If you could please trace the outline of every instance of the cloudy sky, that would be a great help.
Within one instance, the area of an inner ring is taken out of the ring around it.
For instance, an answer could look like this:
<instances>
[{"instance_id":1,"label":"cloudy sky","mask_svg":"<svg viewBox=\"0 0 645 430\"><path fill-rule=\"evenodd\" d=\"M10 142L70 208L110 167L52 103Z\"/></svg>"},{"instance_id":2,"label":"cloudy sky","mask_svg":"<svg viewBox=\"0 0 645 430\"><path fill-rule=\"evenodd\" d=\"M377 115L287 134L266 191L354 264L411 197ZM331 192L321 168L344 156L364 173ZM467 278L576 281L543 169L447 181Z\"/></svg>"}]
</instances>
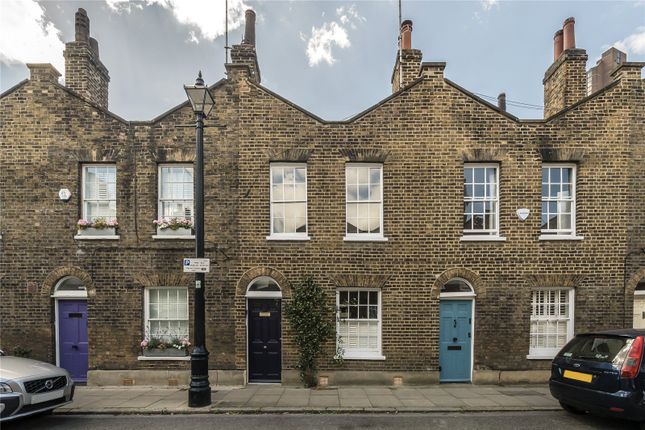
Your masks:
<instances>
[{"instance_id":1,"label":"cloudy sky","mask_svg":"<svg viewBox=\"0 0 645 430\"><path fill-rule=\"evenodd\" d=\"M91 21L91 33L99 42L101 59L110 71L110 110L127 119L144 120L152 118L185 100L182 84L194 82L197 71L202 70L208 84L225 77L224 22L225 0L108 0L74 1L0 0L0 92L29 77L25 62L49 62L64 74L63 43L74 39L74 13L80 6L86 9ZM627 52L629 61L645 61L645 1L507 1L499 0L447 1L402 1L403 17L414 21L412 44L423 52L424 61L447 61L446 77L476 93L494 97L500 92L506 92L508 100L541 106L543 95L542 80L544 72L552 62L553 34L568 16L576 17L576 45L587 50L590 67L605 49L613 45ZM231 45L242 39L244 9L253 8L257 14L257 52L264 85L325 119L345 119L365 109L391 93L390 78L397 50L398 20L398 0L315 1L229 0L229 36ZM509 106L509 111L523 118L541 118L541 108Z\"/></svg>"}]
</instances>

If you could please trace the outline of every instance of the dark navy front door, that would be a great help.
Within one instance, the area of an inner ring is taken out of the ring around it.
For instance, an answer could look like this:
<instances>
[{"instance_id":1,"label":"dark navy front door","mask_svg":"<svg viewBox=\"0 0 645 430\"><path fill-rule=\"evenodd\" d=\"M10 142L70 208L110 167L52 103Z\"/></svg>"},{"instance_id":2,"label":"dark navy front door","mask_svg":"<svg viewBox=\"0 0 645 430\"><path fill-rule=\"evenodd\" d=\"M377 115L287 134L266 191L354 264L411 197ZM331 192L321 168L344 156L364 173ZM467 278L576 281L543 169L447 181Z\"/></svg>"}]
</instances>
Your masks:
<instances>
[{"instance_id":1,"label":"dark navy front door","mask_svg":"<svg viewBox=\"0 0 645 430\"><path fill-rule=\"evenodd\" d=\"M249 375L249 382L281 382L281 299L248 299L248 335Z\"/></svg>"},{"instance_id":2,"label":"dark navy front door","mask_svg":"<svg viewBox=\"0 0 645 430\"><path fill-rule=\"evenodd\" d=\"M88 363L88 342L87 319L87 302L84 300L58 300L58 346L60 367L64 367L75 381L86 381L87 377Z\"/></svg>"},{"instance_id":3,"label":"dark navy front door","mask_svg":"<svg viewBox=\"0 0 645 430\"><path fill-rule=\"evenodd\" d=\"M440 305L440 354L439 358L441 370L440 375L441 382L449 382L470 381L471 377L471 348L472 326L472 300L441 300Z\"/></svg>"}]
</instances>

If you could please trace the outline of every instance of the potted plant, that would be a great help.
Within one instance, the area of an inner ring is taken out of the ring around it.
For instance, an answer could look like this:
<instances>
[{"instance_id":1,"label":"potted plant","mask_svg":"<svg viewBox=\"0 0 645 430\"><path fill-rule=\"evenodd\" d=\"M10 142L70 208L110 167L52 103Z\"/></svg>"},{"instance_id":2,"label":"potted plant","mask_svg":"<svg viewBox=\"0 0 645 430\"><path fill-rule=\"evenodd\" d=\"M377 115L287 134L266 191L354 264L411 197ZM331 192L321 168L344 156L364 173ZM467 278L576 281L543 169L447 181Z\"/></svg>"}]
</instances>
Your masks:
<instances>
[{"instance_id":1,"label":"potted plant","mask_svg":"<svg viewBox=\"0 0 645 430\"><path fill-rule=\"evenodd\" d=\"M152 357L183 357L188 355L188 349L191 345L190 341L186 338L173 337L169 338L165 336L150 336L141 341L140 345L142 349L143 356Z\"/></svg>"},{"instance_id":2,"label":"potted plant","mask_svg":"<svg viewBox=\"0 0 645 430\"><path fill-rule=\"evenodd\" d=\"M115 219L107 219L100 217L90 221L83 219L79 219L77 223L78 231L78 235L91 236L105 236L116 235L116 230L118 227L118 221Z\"/></svg>"},{"instance_id":3,"label":"potted plant","mask_svg":"<svg viewBox=\"0 0 645 430\"><path fill-rule=\"evenodd\" d=\"M188 236L192 235L193 223L191 219L187 218L166 217L154 220L153 222L157 227L157 235L175 236L178 235L184 236Z\"/></svg>"}]
</instances>

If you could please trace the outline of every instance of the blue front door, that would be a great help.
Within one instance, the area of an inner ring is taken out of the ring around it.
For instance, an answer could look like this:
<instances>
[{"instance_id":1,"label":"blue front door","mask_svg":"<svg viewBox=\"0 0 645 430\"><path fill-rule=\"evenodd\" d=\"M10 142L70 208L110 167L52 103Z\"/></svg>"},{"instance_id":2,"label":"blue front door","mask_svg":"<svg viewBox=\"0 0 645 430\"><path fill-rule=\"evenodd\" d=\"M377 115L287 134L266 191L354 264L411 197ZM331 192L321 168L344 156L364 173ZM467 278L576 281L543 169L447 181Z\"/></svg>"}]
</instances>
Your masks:
<instances>
[{"instance_id":1,"label":"blue front door","mask_svg":"<svg viewBox=\"0 0 645 430\"><path fill-rule=\"evenodd\" d=\"M471 350L472 328L472 300L440 300L440 344L439 361L441 370L440 375L441 382L456 382L471 381Z\"/></svg>"},{"instance_id":2,"label":"blue front door","mask_svg":"<svg viewBox=\"0 0 645 430\"><path fill-rule=\"evenodd\" d=\"M87 380L88 361L88 341L87 318L87 302L84 300L58 300L58 339L59 365L67 370L75 381L83 382Z\"/></svg>"}]
</instances>

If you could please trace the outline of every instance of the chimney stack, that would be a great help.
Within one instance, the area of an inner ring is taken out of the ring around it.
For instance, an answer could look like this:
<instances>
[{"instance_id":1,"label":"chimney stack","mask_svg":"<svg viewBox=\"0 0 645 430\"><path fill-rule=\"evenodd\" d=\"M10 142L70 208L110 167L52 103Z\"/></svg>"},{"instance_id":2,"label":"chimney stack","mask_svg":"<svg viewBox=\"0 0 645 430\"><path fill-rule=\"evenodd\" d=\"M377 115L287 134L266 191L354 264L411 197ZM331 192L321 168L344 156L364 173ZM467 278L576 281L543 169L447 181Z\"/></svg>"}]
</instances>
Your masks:
<instances>
[{"instance_id":1,"label":"chimney stack","mask_svg":"<svg viewBox=\"0 0 645 430\"><path fill-rule=\"evenodd\" d=\"M564 21L563 28L557 31L554 36L554 62L547 70L543 79L544 89L544 117L547 118L579 101L587 95L587 83L586 64L588 57L584 49L577 49L575 42L574 18L570 17Z\"/></svg>"},{"instance_id":2,"label":"chimney stack","mask_svg":"<svg viewBox=\"0 0 645 430\"><path fill-rule=\"evenodd\" d=\"M554 62L559 58L563 51L563 30L559 29L561 30L556 31L555 35L554 36Z\"/></svg>"},{"instance_id":3,"label":"chimney stack","mask_svg":"<svg viewBox=\"0 0 645 430\"><path fill-rule=\"evenodd\" d=\"M256 49L255 45L256 41L255 27L256 15L254 11L249 9L245 13L245 29L243 38L241 44L233 45L231 51L231 60L232 64L227 65L227 72L231 72L237 66L246 66L248 71L247 75L250 80L260 83L261 81L260 71L257 59ZM237 73L229 73L229 78Z\"/></svg>"},{"instance_id":4,"label":"chimney stack","mask_svg":"<svg viewBox=\"0 0 645 430\"><path fill-rule=\"evenodd\" d=\"M498 95L498 108L503 111L506 111L506 94L503 92Z\"/></svg>"},{"instance_id":5,"label":"chimney stack","mask_svg":"<svg viewBox=\"0 0 645 430\"><path fill-rule=\"evenodd\" d=\"M68 88L74 91L89 101L98 105L104 109L108 109L108 96L109 74L107 69L99 59L99 50L98 41L90 36L90 21L84 9L79 8L75 15L75 40L65 44L64 56L65 60L65 83Z\"/></svg>"},{"instance_id":6,"label":"chimney stack","mask_svg":"<svg viewBox=\"0 0 645 430\"><path fill-rule=\"evenodd\" d=\"M411 20L406 20L401 23L400 32L400 49L397 53L397 56L391 80L392 88L392 92L398 91L411 83L419 77L421 68L422 54L420 50L416 49L412 49L411 42L411 36L413 24Z\"/></svg>"},{"instance_id":7,"label":"chimney stack","mask_svg":"<svg viewBox=\"0 0 645 430\"><path fill-rule=\"evenodd\" d=\"M243 44L249 44L255 46L255 27L256 15L254 11L248 8L245 13L245 30L244 37L242 41Z\"/></svg>"},{"instance_id":8,"label":"chimney stack","mask_svg":"<svg viewBox=\"0 0 645 430\"><path fill-rule=\"evenodd\" d=\"M574 28L575 20L573 17L569 17L564 21L563 26L563 50L575 49L575 32Z\"/></svg>"}]
</instances>

